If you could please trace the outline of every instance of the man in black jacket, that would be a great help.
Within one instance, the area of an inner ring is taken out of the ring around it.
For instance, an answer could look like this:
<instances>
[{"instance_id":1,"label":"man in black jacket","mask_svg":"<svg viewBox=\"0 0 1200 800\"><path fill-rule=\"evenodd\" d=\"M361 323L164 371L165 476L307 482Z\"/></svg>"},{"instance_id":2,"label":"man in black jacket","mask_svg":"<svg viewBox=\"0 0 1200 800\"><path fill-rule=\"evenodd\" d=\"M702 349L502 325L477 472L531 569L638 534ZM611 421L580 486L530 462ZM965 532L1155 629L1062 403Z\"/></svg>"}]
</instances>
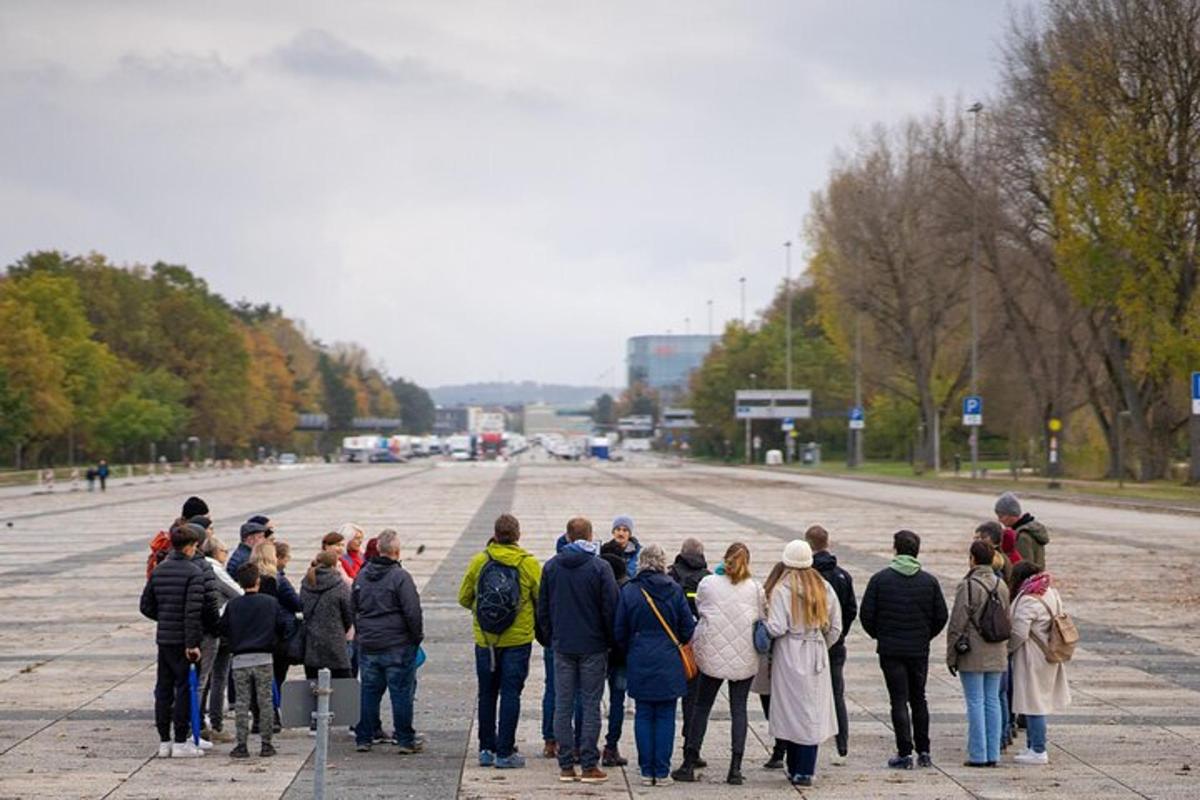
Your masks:
<instances>
[{"instance_id":1,"label":"man in black jacket","mask_svg":"<svg viewBox=\"0 0 1200 800\"><path fill-rule=\"evenodd\" d=\"M712 574L707 565L702 542L698 538L688 537L682 543L680 552L675 558L667 573L683 590L694 619L699 617L696 606L696 597L700 581ZM682 725L681 736L685 742L690 727L697 701L700 681L698 677L687 682L688 690L682 701ZM697 753L694 759L694 765L699 769L707 766L706 760Z\"/></svg>"},{"instance_id":2,"label":"man in black jacket","mask_svg":"<svg viewBox=\"0 0 1200 800\"><path fill-rule=\"evenodd\" d=\"M813 566L833 588L838 598L842 621L842 632L838 639L829 649L831 679L834 696L838 730L836 738L837 754L830 762L836 765L844 765L848 754L848 716L844 698L844 668L847 654L845 644L846 633L857 616L857 605L851 575L839 566L836 558L829 550L829 533L821 526L815 525L806 530L805 537L813 551Z\"/></svg>"},{"instance_id":3,"label":"man in black jacket","mask_svg":"<svg viewBox=\"0 0 1200 800\"><path fill-rule=\"evenodd\" d=\"M360 654L361 700L360 719L356 729L356 749L360 752L370 751L372 734L380 728L379 707L385 690L390 693L395 727L395 741L401 754L418 753L424 748L413 727L413 710L417 649L423 639L423 615L419 596L412 576L401 566L399 536L395 530L382 531L377 540L380 555L372 558L356 576L351 595Z\"/></svg>"},{"instance_id":4,"label":"man in black jacket","mask_svg":"<svg viewBox=\"0 0 1200 800\"><path fill-rule=\"evenodd\" d=\"M220 633L228 638L232 657L232 672L236 690L236 745L229 755L234 758L249 758L247 743L250 731L251 699L257 699L257 708L263 709L272 707L273 653L287 633L286 620L275 597L260 592L260 574L256 564L243 564L235 578L246 594L229 600L220 622ZM275 756L276 751L272 744L273 725L261 725L261 757Z\"/></svg>"},{"instance_id":5,"label":"man in black jacket","mask_svg":"<svg viewBox=\"0 0 1200 800\"><path fill-rule=\"evenodd\" d=\"M889 759L888 766L895 769L912 769L914 742L918 755L918 766L932 767L929 736L929 714L925 695L930 641L940 633L948 621L947 607L938 580L921 569L918 559L920 538L912 531L902 530L894 534L895 557L889 566L872 576L862 598L860 620L867 633L877 640L877 651L890 698L892 720L898 749L897 755Z\"/></svg>"},{"instance_id":6,"label":"man in black jacket","mask_svg":"<svg viewBox=\"0 0 1200 800\"><path fill-rule=\"evenodd\" d=\"M155 719L160 739L158 757L198 757L205 753L188 740L190 729L190 696L188 682L189 663L200 661L203 632L204 572L192 561L198 542L196 531L190 525L172 527L170 534L172 548L169 556L153 570L140 598L140 610L143 615L157 622L156 641L158 648L157 676L155 691ZM172 743L172 723L174 727L174 738Z\"/></svg>"}]
</instances>

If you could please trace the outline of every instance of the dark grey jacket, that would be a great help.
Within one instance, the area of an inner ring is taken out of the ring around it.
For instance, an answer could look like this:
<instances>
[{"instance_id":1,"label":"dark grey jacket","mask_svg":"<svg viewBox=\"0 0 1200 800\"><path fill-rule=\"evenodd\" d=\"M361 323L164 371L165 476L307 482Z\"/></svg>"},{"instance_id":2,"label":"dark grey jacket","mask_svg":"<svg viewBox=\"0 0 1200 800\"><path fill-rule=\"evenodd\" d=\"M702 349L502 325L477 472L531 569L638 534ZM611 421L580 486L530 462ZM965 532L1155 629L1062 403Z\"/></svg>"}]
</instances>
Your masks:
<instances>
[{"instance_id":1,"label":"dark grey jacket","mask_svg":"<svg viewBox=\"0 0 1200 800\"><path fill-rule=\"evenodd\" d=\"M310 586L306 578L301 581L300 597L305 627L305 642L304 665L312 668L349 669L351 665L346 646L346 633L354 623L354 617L349 588L339 572L333 569L322 567L316 570L316 586Z\"/></svg>"},{"instance_id":2,"label":"dark grey jacket","mask_svg":"<svg viewBox=\"0 0 1200 800\"><path fill-rule=\"evenodd\" d=\"M397 561L377 555L367 563L356 577L352 589L352 602L358 643L363 651L373 653L407 645L418 645L423 639L423 620L420 600L413 578Z\"/></svg>"},{"instance_id":3,"label":"dark grey jacket","mask_svg":"<svg viewBox=\"0 0 1200 800\"><path fill-rule=\"evenodd\" d=\"M155 568L145 586L140 601L140 610L143 615L157 622L156 643L161 646L175 646L189 648L200 648L203 631L204 571L178 551L172 550L165 559Z\"/></svg>"}]
</instances>

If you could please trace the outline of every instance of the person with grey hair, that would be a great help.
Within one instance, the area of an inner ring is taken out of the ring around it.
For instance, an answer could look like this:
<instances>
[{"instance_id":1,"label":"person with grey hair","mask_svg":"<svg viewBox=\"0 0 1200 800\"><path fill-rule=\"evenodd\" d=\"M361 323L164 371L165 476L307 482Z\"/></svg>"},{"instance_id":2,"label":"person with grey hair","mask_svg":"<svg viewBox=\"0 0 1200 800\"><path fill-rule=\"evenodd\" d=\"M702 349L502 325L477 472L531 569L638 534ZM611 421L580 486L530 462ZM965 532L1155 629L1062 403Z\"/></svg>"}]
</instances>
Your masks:
<instances>
[{"instance_id":1,"label":"person with grey hair","mask_svg":"<svg viewBox=\"0 0 1200 800\"><path fill-rule=\"evenodd\" d=\"M682 542L681 549L668 571L668 576L681 586L694 619L699 619L696 602L699 583L713 573L708 568L705 556L703 543L697 538L689 537ZM686 741L686 733L690 730L699 692L699 677L688 682L688 690L682 701L682 712L683 722L681 735ZM697 752L694 761L695 768L703 768L707 766L706 760Z\"/></svg>"},{"instance_id":2,"label":"person with grey hair","mask_svg":"<svg viewBox=\"0 0 1200 800\"><path fill-rule=\"evenodd\" d=\"M1016 547L1022 561L1031 561L1041 569L1045 569L1045 548L1050 539L1047 528L1027 512L1023 512L1019 499L1011 492L1005 492L996 501L994 510L998 520L1002 525L1015 531L1016 535Z\"/></svg>"},{"instance_id":3,"label":"person with grey hair","mask_svg":"<svg viewBox=\"0 0 1200 800\"><path fill-rule=\"evenodd\" d=\"M635 736L642 785L671 785L670 768L674 737L676 701L687 693L687 684L680 652L681 645L690 641L695 629L696 623L680 587L666 575L667 559L660 545L651 544L644 547L639 557L639 573L621 589L614 625L614 640L626 652L627 694L635 699Z\"/></svg>"},{"instance_id":4,"label":"person with grey hair","mask_svg":"<svg viewBox=\"0 0 1200 800\"><path fill-rule=\"evenodd\" d=\"M401 754L419 753L424 747L413 727L413 708L415 687L417 650L423 638L423 617L420 599L413 578L401 565L399 535L395 530L385 529L378 537L379 554L366 564L355 579L350 596L360 651L361 704L360 719L356 729L356 749L360 752L370 752L373 732L380 726L379 707L385 690L390 694L395 728L395 741Z\"/></svg>"},{"instance_id":5,"label":"person with grey hair","mask_svg":"<svg viewBox=\"0 0 1200 800\"><path fill-rule=\"evenodd\" d=\"M232 735L223 731L225 688L228 682L232 655L227 637L218 637L215 648L202 651L199 680L202 688L201 707L209 709L206 729L210 735L202 738L215 742L227 743L233 741ZM224 566L229 556L228 546L215 535L209 535L203 544L202 551L215 576L220 612L224 614L224 609L229 600L244 594L242 587L229 575Z\"/></svg>"}]
</instances>

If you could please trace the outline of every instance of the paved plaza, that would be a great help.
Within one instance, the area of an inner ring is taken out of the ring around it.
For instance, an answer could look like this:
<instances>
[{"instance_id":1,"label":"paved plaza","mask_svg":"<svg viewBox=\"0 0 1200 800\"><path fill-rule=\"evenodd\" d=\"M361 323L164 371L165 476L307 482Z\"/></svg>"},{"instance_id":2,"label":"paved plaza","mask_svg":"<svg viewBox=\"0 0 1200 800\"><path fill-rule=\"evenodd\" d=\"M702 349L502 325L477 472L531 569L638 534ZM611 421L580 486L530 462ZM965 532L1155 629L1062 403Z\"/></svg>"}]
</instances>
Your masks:
<instances>
[{"instance_id":1,"label":"paved plaza","mask_svg":"<svg viewBox=\"0 0 1200 800\"><path fill-rule=\"evenodd\" d=\"M942 579L947 595L967 568L966 548L975 524L990 517L991 496L764 471L639 462L595 466L527 460L506 464L343 465L177 477L168 482L114 482L107 493L0 490L0 798L303 798L311 796L313 739L300 729L277 736L278 757L234 762L222 744L202 760L157 759L153 720L154 626L138 614L148 540L173 519L187 494L201 494L211 507L218 535L235 543L238 525L253 513L268 513L294 551L294 582L324 533L351 519L375 533L387 526L401 531L404 562L422 590L429 660L420 672L415 721L428 740L425 754L401 757L387 746L359 755L346 731L352 720L334 720L327 795L338 798L505 798L549 796L703 798L796 796L781 773L762 770L770 739L756 697L752 697L745 787L725 786L730 720L723 696L717 702L703 751L709 763L701 785L645 788L638 785L636 768L613 769L605 786L560 785L555 763L540 758L542 662L537 645L524 697L518 746L530 758L527 769L503 772L476 767L473 725L475 684L469 615L455 601L465 562L487 541L494 516L511 509L522 522L522 544L545 560L569 516L588 515L602 534L616 513L633 515L641 543L657 542L672 554L688 535L704 540L711 565L735 539L750 546L755 576L762 580L786 541L818 521L830 530L840 563L852 573L860 595L870 574L888 562L892 531L908 527L922 534L921 562ZM896 773L883 768L893 746L887 699L872 643L856 623L848 636L847 694L851 723L849 766L828 765L830 746L821 749L816 786L803 793L813 798L1200 798L1200 517L1036 501L1028 506L1052 531L1047 558L1084 638L1069 671L1074 704L1068 713L1050 717L1050 767L1015 767L1008 755L998 770L964 769L965 722L959 684L943 667L944 639L934 642L929 684L935 769ZM621 750L636 764L630 700Z\"/></svg>"}]
</instances>

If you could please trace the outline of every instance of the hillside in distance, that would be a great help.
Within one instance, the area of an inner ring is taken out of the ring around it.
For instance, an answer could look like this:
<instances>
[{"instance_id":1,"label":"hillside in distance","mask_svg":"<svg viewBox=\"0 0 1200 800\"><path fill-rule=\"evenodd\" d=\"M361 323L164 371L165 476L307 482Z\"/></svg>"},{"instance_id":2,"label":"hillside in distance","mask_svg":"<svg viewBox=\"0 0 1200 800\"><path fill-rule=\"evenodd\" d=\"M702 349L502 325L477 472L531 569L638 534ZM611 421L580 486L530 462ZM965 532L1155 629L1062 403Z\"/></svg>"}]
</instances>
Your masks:
<instances>
[{"instance_id":1,"label":"hillside in distance","mask_svg":"<svg viewBox=\"0 0 1200 800\"><path fill-rule=\"evenodd\" d=\"M436 387L429 390L436 404L443 406L464 405L519 405L539 402L559 406L572 406L583 407L590 406L596 398L605 393L616 394L616 389L592 386L577 386L523 381L519 382L484 382Z\"/></svg>"}]
</instances>

